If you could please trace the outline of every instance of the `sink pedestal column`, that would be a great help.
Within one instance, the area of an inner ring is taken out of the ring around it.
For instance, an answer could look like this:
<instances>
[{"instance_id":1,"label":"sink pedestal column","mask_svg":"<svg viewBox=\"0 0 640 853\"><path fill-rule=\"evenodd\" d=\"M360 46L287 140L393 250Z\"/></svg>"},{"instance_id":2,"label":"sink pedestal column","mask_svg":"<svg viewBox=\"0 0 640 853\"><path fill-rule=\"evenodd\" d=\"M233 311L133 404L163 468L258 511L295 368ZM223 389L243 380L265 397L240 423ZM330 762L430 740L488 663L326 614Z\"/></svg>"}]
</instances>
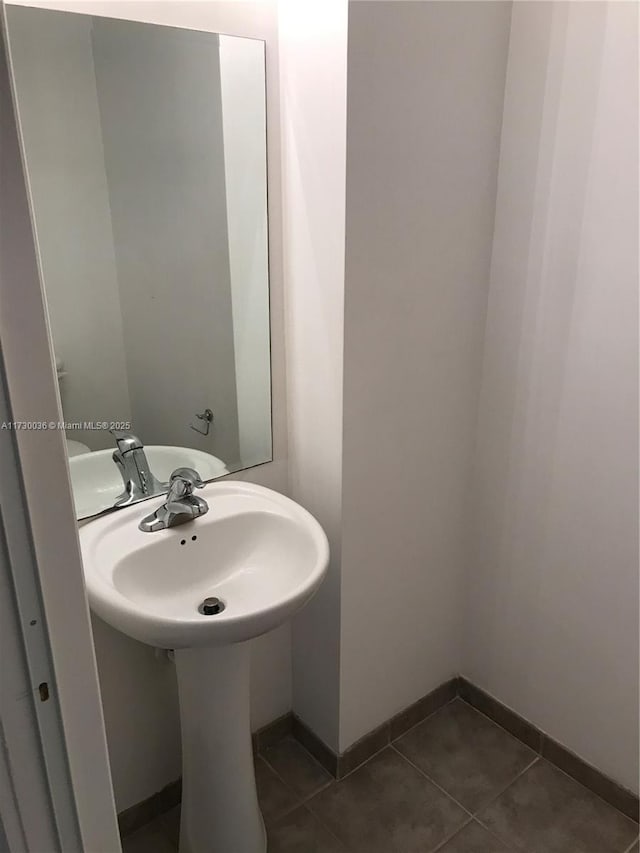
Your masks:
<instances>
[{"instance_id":1,"label":"sink pedestal column","mask_svg":"<svg viewBox=\"0 0 640 853\"><path fill-rule=\"evenodd\" d=\"M182 738L182 804L179 853L266 853L266 834L257 798L250 728L250 696L249 643L242 643L221 647L176 649L175 656L178 683Z\"/></svg>"}]
</instances>

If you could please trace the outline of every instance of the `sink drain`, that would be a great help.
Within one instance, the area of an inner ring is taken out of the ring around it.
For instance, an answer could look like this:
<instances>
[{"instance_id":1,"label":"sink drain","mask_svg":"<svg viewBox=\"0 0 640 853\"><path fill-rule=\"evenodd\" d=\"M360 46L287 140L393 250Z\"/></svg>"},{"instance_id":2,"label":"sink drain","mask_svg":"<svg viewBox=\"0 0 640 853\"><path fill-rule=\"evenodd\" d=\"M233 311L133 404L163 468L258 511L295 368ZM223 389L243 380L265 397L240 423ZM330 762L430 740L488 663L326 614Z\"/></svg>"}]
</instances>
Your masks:
<instances>
[{"instance_id":1,"label":"sink drain","mask_svg":"<svg viewBox=\"0 0 640 853\"><path fill-rule=\"evenodd\" d=\"M209 616L210 615L216 615L220 613L225 609L225 605L223 601L215 597L208 597L202 602L198 609L201 614Z\"/></svg>"}]
</instances>

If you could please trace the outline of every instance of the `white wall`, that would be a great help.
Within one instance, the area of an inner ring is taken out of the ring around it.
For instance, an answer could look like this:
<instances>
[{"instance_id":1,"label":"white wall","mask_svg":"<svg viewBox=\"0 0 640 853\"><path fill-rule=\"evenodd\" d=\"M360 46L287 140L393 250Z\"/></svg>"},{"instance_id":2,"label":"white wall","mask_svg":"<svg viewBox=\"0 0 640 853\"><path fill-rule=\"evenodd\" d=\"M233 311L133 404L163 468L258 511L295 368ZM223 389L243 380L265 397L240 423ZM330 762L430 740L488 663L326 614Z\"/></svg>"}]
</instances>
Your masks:
<instances>
[{"instance_id":1,"label":"white wall","mask_svg":"<svg viewBox=\"0 0 640 853\"><path fill-rule=\"evenodd\" d=\"M461 660L460 601L464 585L467 495L472 453L494 214L498 154L511 4L482 2L436 3L351 2L349 30L344 424L343 481L341 695L340 745L342 749L459 671Z\"/></svg>"},{"instance_id":2,"label":"white wall","mask_svg":"<svg viewBox=\"0 0 640 853\"><path fill-rule=\"evenodd\" d=\"M124 355L123 333L104 158L91 45L91 20L79 16L71 21L53 13L23 9L7 9L21 127L26 148L29 181L36 221L39 253L47 288L48 308L57 357L62 360L66 374L60 382L65 419L69 421L130 420L131 409ZM109 446L112 440L105 431L72 430L68 437L86 442L93 449ZM38 39L32 37L36 20L40 20ZM68 238L69 232L75 236L71 244Z\"/></svg>"},{"instance_id":3,"label":"white wall","mask_svg":"<svg viewBox=\"0 0 640 853\"><path fill-rule=\"evenodd\" d=\"M280 0L279 9L283 141L286 266L289 448L290 464L290 494L318 518L330 539L331 561L327 577L316 596L294 622L293 665L293 709L331 748L338 749L339 698L340 554L342 455L342 361L344 293L344 219L346 112L347 0Z\"/></svg>"},{"instance_id":4,"label":"white wall","mask_svg":"<svg viewBox=\"0 0 640 853\"><path fill-rule=\"evenodd\" d=\"M638 82L637 5L621 3L515 3L510 48L473 497L475 512L473 550L469 552L468 630L463 671L468 677L618 781L637 791L638 777Z\"/></svg>"},{"instance_id":5,"label":"white wall","mask_svg":"<svg viewBox=\"0 0 640 853\"><path fill-rule=\"evenodd\" d=\"M267 181L264 136L266 125L265 91L261 81L264 75L264 46L260 41L219 36L220 86L221 90L228 238L232 309L240 459L243 467L261 462L271 455L271 408L269 362L269 330L265 318L268 314L268 288L265 279L268 258L266 209Z\"/></svg>"},{"instance_id":6,"label":"white wall","mask_svg":"<svg viewBox=\"0 0 640 853\"><path fill-rule=\"evenodd\" d=\"M273 0L263 2L176 0L161 3L132 0L28 0L29 5L101 15L238 35L266 40L268 169L270 193L268 203L272 390L273 400L273 461L233 475L233 479L255 482L288 493L283 309L280 111L277 11ZM166 661L128 638L114 636L114 631L94 618L94 637L100 674L110 755L118 810L122 810L155 792L174 779L179 765L179 736L175 715L175 685ZM255 729L287 712L291 706L290 625L285 626L252 642L252 725ZM145 721L132 738L131 729L122 723L123 708L133 701L137 719Z\"/></svg>"}]
</instances>

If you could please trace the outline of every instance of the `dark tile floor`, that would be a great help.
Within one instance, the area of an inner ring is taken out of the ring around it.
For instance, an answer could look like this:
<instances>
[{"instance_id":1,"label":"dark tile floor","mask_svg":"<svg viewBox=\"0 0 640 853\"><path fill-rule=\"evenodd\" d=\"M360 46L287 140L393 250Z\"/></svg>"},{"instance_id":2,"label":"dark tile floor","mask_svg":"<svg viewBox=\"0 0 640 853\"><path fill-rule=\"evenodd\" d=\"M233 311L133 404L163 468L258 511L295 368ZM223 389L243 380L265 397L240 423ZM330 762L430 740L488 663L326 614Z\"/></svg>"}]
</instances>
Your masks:
<instances>
[{"instance_id":1,"label":"dark tile floor","mask_svg":"<svg viewBox=\"0 0 640 853\"><path fill-rule=\"evenodd\" d=\"M256 759L258 792L269 838L269 853L485 853L638 853L638 826L558 770L458 698L409 731L342 780L336 783L294 739L286 738ZM179 809L175 809L124 840L123 853L173 853L177 850Z\"/></svg>"}]
</instances>

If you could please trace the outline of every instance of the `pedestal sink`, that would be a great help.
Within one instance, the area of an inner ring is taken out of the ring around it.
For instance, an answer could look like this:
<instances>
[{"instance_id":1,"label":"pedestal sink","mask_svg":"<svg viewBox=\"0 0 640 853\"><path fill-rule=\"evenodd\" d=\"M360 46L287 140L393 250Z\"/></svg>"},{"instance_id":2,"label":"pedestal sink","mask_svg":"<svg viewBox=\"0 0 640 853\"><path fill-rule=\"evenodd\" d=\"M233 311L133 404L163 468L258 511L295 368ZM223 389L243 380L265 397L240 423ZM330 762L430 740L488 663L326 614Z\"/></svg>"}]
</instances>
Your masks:
<instances>
[{"instance_id":1,"label":"pedestal sink","mask_svg":"<svg viewBox=\"0 0 640 853\"><path fill-rule=\"evenodd\" d=\"M327 539L317 520L295 502L262 486L241 482L226 481L208 485L197 493L209 503L209 512L197 520L155 533L140 532L138 524L156 505L156 500L146 501L96 519L79 530L90 606L102 619L129 636L153 646L175 649L182 731L183 783L180 853L266 853L266 837L256 795L249 714L249 640L285 622L311 598L325 576L329 554ZM220 605L203 608L217 612L206 615L201 604L208 598L218 598Z\"/></svg>"}]
</instances>

